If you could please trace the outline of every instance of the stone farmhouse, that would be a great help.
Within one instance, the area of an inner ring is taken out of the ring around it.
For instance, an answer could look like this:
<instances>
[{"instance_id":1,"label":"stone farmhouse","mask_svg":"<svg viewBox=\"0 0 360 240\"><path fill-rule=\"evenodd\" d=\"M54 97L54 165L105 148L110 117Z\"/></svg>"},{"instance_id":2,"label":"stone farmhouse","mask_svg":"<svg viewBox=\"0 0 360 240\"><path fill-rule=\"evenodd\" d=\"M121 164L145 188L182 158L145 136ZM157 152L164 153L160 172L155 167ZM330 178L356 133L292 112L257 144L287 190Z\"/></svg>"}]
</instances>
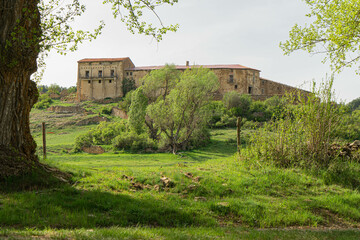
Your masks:
<instances>
[{"instance_id":1,"label":"stone farmhouse","mask_svg":"<svg viewBox=\"0 0 360 240\"><path fill-rule=\"evenodd\" d=\"M154 66L136 67L129 57L124 58L103 58L83 59L78 62L77 97L77 101L95 100L99 100L107 98L114 98L123 97L122 85L125 78L134 80L136 88L142 85L141 79L152 70L160 69L164 66ZM305 91L283 84L279 83L260 77L260 70L255 69L236 64L228 65L204 65L190 66L188 60L185 65L177 65L176 69L183 71L187 69L201 66L212 70L218 77L220 84L220 89L215 97L220 100L224 94L230 91L236 91L242 94L250 94L254 100L263 100L276 95L282 96L288 91Z\"/></svg>"}]
</instances>

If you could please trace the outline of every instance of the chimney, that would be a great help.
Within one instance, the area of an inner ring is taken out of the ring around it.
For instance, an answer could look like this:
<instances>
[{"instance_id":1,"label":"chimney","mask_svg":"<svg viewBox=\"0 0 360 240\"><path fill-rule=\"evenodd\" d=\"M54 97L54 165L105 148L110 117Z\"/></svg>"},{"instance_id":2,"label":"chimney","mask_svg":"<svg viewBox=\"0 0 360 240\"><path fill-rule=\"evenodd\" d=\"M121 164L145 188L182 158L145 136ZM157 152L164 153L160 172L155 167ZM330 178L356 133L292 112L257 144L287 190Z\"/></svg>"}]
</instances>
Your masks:
<instances>
[{"instance_id":1,"label":"chimney","mask_svg":"<svg viewBox=\"0 0 360 240\"><path fill-rule=\"evenodd\" d=\"M186 61L186 67L189 67L189 61Z\"/></svg>"}]
</instances>

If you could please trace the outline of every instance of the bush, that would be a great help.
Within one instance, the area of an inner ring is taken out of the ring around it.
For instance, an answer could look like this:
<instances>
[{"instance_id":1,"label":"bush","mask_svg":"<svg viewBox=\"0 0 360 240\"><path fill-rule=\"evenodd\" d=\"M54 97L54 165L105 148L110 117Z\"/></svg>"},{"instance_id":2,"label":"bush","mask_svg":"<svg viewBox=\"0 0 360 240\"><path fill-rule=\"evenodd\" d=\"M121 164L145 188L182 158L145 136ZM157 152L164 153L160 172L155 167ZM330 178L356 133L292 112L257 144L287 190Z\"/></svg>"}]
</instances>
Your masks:
<instances>
[{"instance_id":1,"label":"bush","mask_svg":"<svg viewBox=\"0 0 360 240\"><path fill-rule=\"evenodd\" d=\"M347 105L350 109L352 111L356 110L360 110L360 98L357 98L353 100L349 103Z\"/></svg>"},{"instance_id":2,"label":"bush","mask_svg":"<svg viewBox=\"0 0 360 240\"><path fill-rule=\"evenodd\" d=\"M77 91L77 87L76 86L72 86L67 89L67 90L69 94L76 93Z\"/></svg>"},{"instance_id":3,"label":"bush","mask_svg":"<svg viewBox=\"0 0 360 240\"><path fill-rule=\"evenodd\" d=\"M136 151L134 152L143 151L156 150L157 146L155 142L146 133L138 134L136 132L132 131L128 131L121 134L114 138L112 142L114 149L119 150Z\"/></svg>"},{"instance_id":4,"label":"bush","mask_svg":"<svg viewBox=\"0 0 360 240\"><path fill-rule=\"evenodd\" d=\"M343 124L341 124L335 131L334 129L335 136L345 141L349 141L351 142L355 140L360 140L360 110L356 110L351 113L345 115L343 119Z\"/></svg>"},{"instance_id":5,"label":"bush","mask_svg":"<svg viewBox=\"0 0 360 240\"><path fill-rule=\"evenodd\" d=\"M52 102L52 100L49 96L48 94L41 94L39 97L38 101L34 106L34 108L41 109L45 109L49 107Z\"/></svg>"},{"instance_id":6,"label":"bush","mask_svg":"<svg viewBox=\"0 0 360 240\"><path fill-rule=\"evenodd\" d=\"M128 124L126 120L122 120L119 122L111 122L113 123L102 122L97 126L86 133L78 136L75 141L74 152L81 152L83 147L89 147L93 145L113 145L114 149L120 150L139 151L155 150L157 147L156 143L151 139L147 133L137 134L129 129Z\"/></svg>"},{"instance_id":7,"label":"bush","mask_svg":"<svg viewBox=\"0 0 360 240\"><path fill-rule=\"evenodd\" d=\"M226 109L223 102L221 101L212 101L208 104L207 109L209 110L205 111L210 114L209 121L209 125L210 127L214 127L216 123L220 121L222 116L225 114L226 110Z\"/></svg>"},{"instance_id":8,"label":"bush","mask_svg":"<svg viewBox=\"0 0 360 240\"><path fill-rule=\"evenodd\" d=\"M77 153L82 151L83 147L89 147L93 145L93 140L92 131L87 132L76 137L75 142L74 149L73 147L73 152Z\"/></svg>"},{"instance_id":9,"label":"bush","mask_svg":"<svg viewBox=\"0 0 360 240\"><path fill-rule=\"evenodd\" d=\"M249 118L252 120L260 122L268 121L271 117L271 115L268 111L266 103L262 101L255 101L251 103L250 108L250 114Z\"/></svg>"},{"instance_id":10,"label":"bush","mask_svg":"<svg viewBox=\"0 0 360 240\"><path fill-rule=\"evenodd\" d=\"M315 96L310 95L305 97L287 96L287 102L292 103L297 99L301 99L301 102L295 106L288 104L283 112L282 116L264 125L264 128L260 129L253 135L251 147L248 153L251 158L260 162L262 161L274 164L281 167L290 167L294 166L311 167L327 167L335 159L329 154L331 142L335 139L334 130L340 125L340 121L343 114L343 109L334 103L333 94L331 90L332 84L332 80L329 83L323 84L319 90L314 90Z\"/></svg>"},{"instance_id":11,"label":"bush","mask_svg":"<svg viewBox=\"0 0 360 240\"><path fill-rule=\"evenodd\" d=\"M112 107L103 107L101 110L101 114L110 115L111 115L112 111Z\"/></svg>"},{"instance_id":12,"label":"bush","mask_svg":"<svg viewBox=\"0 0 360 240\"><path fill-rule=\"evenodd\" d=\"M251 96L247 94L241 94L237 92L233 91L225 94L223 98L224 106L230 111L233 116L240 117L248 117L248 115L252 101Z\"/></svg>"},{"instance_id":13,"label":"bush","mask_svg":"<svg viewBox=\"0 0 360 240\"><path fill-rule=\"evenodd\" d=\"M113 139L117 136L128 130L126 120L122 120L124 121L109 123L105 122L101 122L99 125L94 128L93 128L86 133L78 136L75 140L74 152L81 152L83 147L88 147L94 145L107 145L111 144Z\"/></svg>"}]
</instances>

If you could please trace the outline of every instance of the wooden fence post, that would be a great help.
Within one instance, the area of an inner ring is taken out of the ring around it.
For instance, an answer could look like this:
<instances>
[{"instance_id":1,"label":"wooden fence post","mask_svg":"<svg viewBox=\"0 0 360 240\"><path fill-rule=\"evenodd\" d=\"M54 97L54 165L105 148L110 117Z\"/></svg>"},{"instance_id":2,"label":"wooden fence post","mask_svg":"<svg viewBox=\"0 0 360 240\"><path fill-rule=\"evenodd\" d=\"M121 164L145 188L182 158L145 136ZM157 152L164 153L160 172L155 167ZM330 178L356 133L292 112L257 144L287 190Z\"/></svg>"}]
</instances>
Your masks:
<instances>
[{"instance_id":1,"label":"wooden fence post","mask_svg":"<svg viewBox=\"0 0 360 240\"><path fill-rule=\"evenodd\" d=\"M43 142L43 158L45 161L46 157L46 135L45 122L42 122L42 126Z\"/></svg>"},{"instance_id":2,"label":"wooden fence post","mask_svg":"<svg viewBox=\"0 0 360 240\"><path fill-rule=\"evenodd\" d=\"M242 119L243 118L239 117L237 119L237 149L240 156L241 148L241 138L240 140L241 132Z\"/></svg>"}]
</instances>

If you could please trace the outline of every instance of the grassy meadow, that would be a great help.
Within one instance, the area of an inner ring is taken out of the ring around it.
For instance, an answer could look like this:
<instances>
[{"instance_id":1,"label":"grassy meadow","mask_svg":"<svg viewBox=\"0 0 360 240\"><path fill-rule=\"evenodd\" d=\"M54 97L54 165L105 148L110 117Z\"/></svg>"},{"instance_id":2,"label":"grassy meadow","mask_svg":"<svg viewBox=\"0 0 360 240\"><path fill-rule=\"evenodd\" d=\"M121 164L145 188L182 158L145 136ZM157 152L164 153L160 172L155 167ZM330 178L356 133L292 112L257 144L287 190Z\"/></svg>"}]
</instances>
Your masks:
<instances>
[{"instance_id":1,"label":"grassy meadow","mask_svg":"<svg viewBox=\"0 0 360 240\"><path fill-rule=\"evenodd\" d=\"M89 127L69 127L59 129L48 129L47 142L48 158L42 162L58 168L73 175L71 183L58 185L48 188L31 189L24 191L3 191L0 200L0 237L12 239L24 239L34 237L60 239L210 239L218 238L223 239L358 239L360 234L357 230L360 218L360 195L357 190L335 184L325 184L324 180L298 169L279 169L269 166L255 167L246 163L236 153L236 129L212 130L212 141L209 146L196 150L181 152L177 155L169 153L137 154L122 152L107 152L101 155L95 155L84 153L69 153L77 135L87 131ZM41 134L35 131L33 136L41 147ZM318 229L309 231L303 229ZM168 179L166 183L161 179Z\"/></svg>"}]
</instances>

